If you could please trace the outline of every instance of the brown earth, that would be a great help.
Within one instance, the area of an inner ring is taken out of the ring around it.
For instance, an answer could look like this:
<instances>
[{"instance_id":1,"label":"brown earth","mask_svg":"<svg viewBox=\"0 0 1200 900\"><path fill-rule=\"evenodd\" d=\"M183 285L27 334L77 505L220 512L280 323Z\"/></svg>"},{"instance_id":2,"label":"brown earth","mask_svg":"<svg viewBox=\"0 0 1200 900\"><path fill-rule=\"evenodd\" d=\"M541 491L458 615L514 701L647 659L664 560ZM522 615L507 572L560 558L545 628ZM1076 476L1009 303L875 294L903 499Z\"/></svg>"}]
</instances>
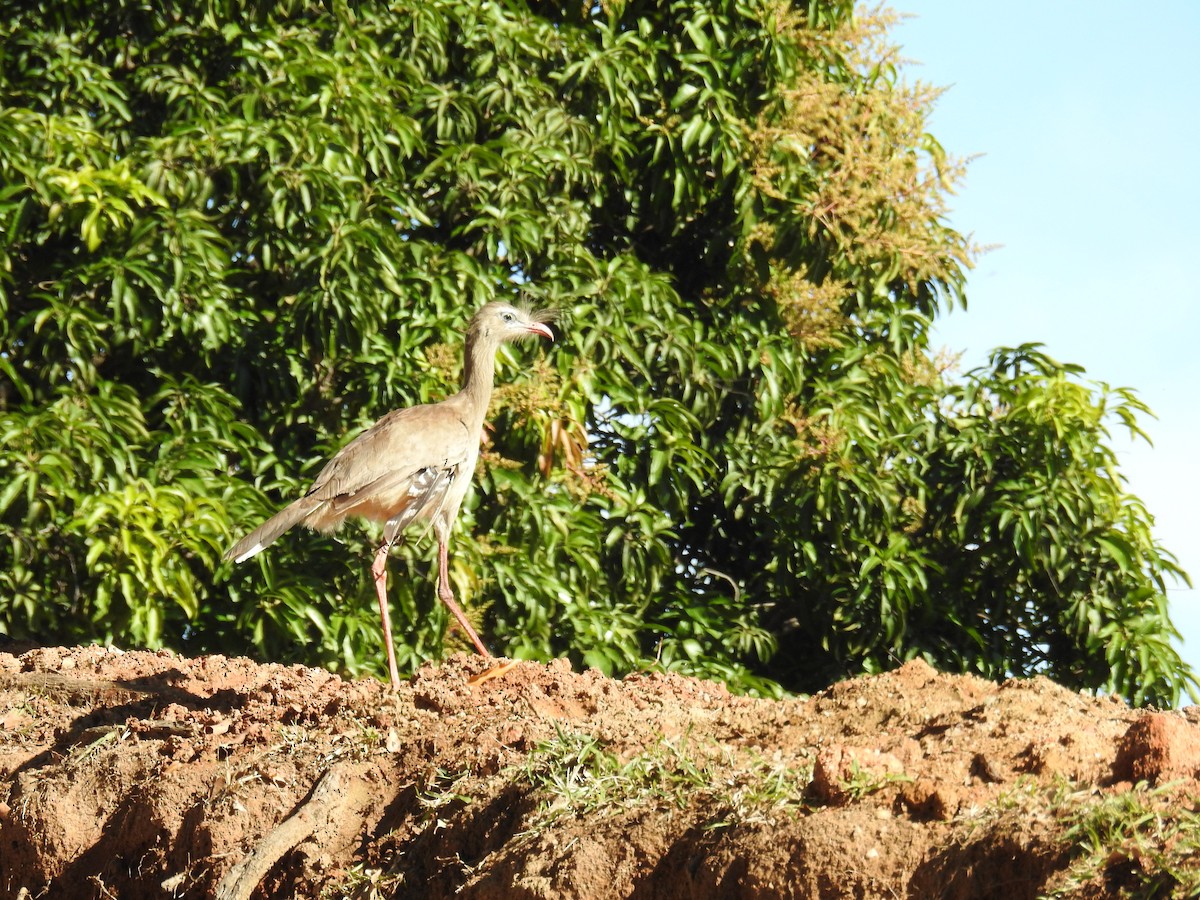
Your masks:
<instances>
[{"instance_id":1,"label":"brown earth","mask_svg":"<svg viewBox=\"0 0 1200 900\"><path fill-rule=\"evenodd\" d=\"M1200 890L1200 707L1174 712L1134 711L1118 699L1076 694L1041 678L996 684L911 663L884 675L847 680L812 698L776 702L732 696L720 685L654 672L617 680L555 664L524 663L480 686L467 683L485 664L462 655L422 669L398 694L371 680L349 682L322 670L91 647L0 653L0 897L352 897L623 898L1184 896Z\"/></svg>"}]
</instances>

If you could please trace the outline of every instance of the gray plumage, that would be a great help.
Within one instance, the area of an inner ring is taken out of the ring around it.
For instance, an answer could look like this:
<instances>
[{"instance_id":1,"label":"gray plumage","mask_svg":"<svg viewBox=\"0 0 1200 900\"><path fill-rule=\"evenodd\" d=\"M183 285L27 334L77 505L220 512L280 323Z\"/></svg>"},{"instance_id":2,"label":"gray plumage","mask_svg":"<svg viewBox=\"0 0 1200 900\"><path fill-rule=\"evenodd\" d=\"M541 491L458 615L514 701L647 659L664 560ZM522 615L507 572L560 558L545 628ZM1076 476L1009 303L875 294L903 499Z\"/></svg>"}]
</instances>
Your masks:
<instances>
[{"instance_id":1,"label":"gray plumage","mask_svg":"<svg viewBox=\"0 0 1200 900\"><path fill-rule=\"evenodd\" d=\"M529 312L503 302L492 302L482 307L472 319L467 334L461 391L441 402L392 411L341 449L321 470L308 492L243 538L225 553L224 559L240 563L258 554L293 526L302 525L324 532L336 531L350 515L384 523L384 539L372 565L387 647L392 685L399 684L384 585L387 552L406 527L417 521L429 522L439 543L439 595L482 654L490 655L452 598L447 571L447 549L450 530L468 490L478 458L482 429L493 387L495 355L501 343L536 335L554 339L545 322L551 318L549 311Z\"/></svg>"}]
</instances>

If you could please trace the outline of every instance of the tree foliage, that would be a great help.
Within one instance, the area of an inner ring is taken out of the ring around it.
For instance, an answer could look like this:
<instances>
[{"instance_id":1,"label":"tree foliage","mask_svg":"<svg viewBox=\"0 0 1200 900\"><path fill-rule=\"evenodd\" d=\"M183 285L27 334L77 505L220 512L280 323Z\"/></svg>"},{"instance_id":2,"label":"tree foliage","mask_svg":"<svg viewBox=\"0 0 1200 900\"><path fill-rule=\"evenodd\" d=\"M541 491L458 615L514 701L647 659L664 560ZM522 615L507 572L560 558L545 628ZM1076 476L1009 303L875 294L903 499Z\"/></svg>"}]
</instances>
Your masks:
<instances>
[{"instance_id":1,"label":"tree foliage","mask_svg":"<svg viewBox=\"0 0 1200 900\"><path fill-rule=\"evenodd\" d=\"M106 0L5 12L0 70L0 303L5 308L0 343L0 630L10 635L240 653L379 672L379 634L366 567L372 533L356 525L336 539L295 533L242 569L219 565L227 543L299 492L346 437L393 407L442 398L456 388L460 328L482 302L508 297L563 309L562 339L548 356L505 355L477 492L464 510L451 573L459 593L506 655L563 656L616 673L653 665L724 679L745 690L816 689L834 678L920 655L940 666L998 677L1044 672L1070 685L1116 690L1140 702L1171 702L1193 681L1170 644L1163 579L1178 572L1116 468L1107 431L1147 411L1130 392L1092 383L1030 346L997 350L989 366L957 376L930 354L931 319L961 298L972 247L943 221L945 197L961 169L924 130L936 92L900 76L883 14L854 14L845 1L608 2L598 6L446 0L386 4L209 2L163 5ZM445 619L428 580L428 542L416 541L393 564L392 590L407 666L442 652Z\"/></svg>"}]
</instances>

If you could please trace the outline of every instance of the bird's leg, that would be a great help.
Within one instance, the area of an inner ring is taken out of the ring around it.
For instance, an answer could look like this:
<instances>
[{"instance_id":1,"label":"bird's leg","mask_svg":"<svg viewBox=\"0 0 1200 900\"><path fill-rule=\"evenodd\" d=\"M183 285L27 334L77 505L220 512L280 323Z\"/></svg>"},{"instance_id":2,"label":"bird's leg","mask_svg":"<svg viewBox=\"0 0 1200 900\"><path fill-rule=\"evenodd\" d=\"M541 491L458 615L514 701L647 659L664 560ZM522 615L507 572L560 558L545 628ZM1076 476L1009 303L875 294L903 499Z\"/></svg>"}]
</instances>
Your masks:
<instances>
[{"instance_id":1,"label":"bird's leg","mask_svg":"<svg viewBox=\"0 0 1200 900\"><path fill-rule=\"evenodd\" d=\"M448 566L448 545L446 539L439 535L438 546L438 596L447 607L471 640L480 655L490 658L492 655L482 641L455 600L449 583Z\"/></svg>"},{"instance_id":2,"label":"bird's leg","mask_svg":"<svg viewBox=\"0 0 1200 900\"><path fill-rule=\"evenodd\" d=\"M373 576L380 609L384 639L389 669L390 682L393 689L397 689L401 684L394 649L390 620L389 607L386 592L386 564L392 541L385 540L375 555L371 570Z\"/></svg>"}]
</instances>

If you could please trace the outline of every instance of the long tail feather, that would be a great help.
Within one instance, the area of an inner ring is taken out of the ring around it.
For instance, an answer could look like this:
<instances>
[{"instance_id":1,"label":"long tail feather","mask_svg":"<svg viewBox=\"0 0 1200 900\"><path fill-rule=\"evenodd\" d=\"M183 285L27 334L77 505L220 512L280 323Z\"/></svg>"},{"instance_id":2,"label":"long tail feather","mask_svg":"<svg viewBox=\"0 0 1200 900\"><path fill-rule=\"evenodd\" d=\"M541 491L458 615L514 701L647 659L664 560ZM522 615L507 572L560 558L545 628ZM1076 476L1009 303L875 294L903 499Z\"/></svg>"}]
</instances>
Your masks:
<instances>
[{"instance_id":1,"label":"long tail feather","mask_svg":"<svg viewBox=\"0 0 1200 900\"><path fill-rule=\"evenodd\" d=\"M313 500L304 496L286 507L238 542L224 554L223 560L240 563L256 555L272 543L286 531L305 520L312 512L322 505L322 501Z\"/></svg>"}]
</instances>

